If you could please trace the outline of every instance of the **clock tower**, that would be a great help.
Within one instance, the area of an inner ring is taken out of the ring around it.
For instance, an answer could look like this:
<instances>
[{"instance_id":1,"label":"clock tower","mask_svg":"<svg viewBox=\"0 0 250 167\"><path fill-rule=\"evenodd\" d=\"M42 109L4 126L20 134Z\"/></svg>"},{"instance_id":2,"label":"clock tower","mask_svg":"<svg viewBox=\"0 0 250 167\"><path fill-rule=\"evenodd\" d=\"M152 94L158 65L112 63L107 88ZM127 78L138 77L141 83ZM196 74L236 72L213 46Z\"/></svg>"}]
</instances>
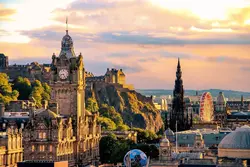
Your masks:
<instances>
[{"instance_id":1,"label":"clock tower","mask_svg":"<svg viewBox=\"0 0 250 167\"><path fill-rule=\"evenodd\" d=\"M52 76L50 82L51 90L52 88L51 95L51 101L54 101L58 103L58 114L66 116L76 116L77 120L85 117L85 71L83 63L83 55L76 56L74 51L72 38L68 35L68 30L66 30L66 35L62 38L61 45L61 51L58 57L54 53L52 56L52 62L51 66Z\"/></svg>"},{"instance_id":2,"label":"clock tower","mask_svg":"<svg viewBox=\"0 0 250 167\"><path fill-rule=\"evenodd\" d=\"M160 146L159 151L160 161L170 161L172 157L172 154L171 145L169 141L165 135L164 136L163 138L160 142Z\"/></svg>"}]
</instances>

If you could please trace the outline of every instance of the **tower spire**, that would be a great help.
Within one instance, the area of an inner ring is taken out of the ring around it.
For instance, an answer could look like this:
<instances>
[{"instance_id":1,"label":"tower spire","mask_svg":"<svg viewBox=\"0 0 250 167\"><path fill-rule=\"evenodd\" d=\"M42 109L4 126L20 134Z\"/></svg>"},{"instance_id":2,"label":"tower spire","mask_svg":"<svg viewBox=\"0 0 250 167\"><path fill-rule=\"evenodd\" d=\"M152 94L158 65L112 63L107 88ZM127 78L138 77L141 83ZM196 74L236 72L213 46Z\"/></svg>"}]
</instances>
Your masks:
<instances>
[{"instance_id":1,"label":"tower spire","mask_svg":"<svg viewBox=\"0 0 250 167\"><path fill-rule=\"evenodd\" d=\"M68 36L68 17L66 17L66 33Z\"/></svg>"},{"instance_id":2,"label":"tower spire","mask_svg":"<svg viewBox=\"0 0 250 167\"><path fill-rule=\"evenodd\" d=\"M180 60L178 56L178 63L177 68L180 68Z\"/></svg>"}]
</instances>

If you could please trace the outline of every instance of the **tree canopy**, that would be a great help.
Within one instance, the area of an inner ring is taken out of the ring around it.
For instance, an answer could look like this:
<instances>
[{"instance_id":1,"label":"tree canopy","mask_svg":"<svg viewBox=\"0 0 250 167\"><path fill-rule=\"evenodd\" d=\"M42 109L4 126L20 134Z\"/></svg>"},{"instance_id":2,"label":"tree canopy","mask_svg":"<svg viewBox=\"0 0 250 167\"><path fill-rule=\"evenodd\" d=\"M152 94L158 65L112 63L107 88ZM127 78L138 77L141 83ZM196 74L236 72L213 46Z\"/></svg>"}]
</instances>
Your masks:
<instances>
[{"instance_id":1,"label":"tree canopy","mask_svg":"<svg viewBox=\"0 0 250 167\"><path fill-rule=\"evenodd\" d=\"M12 100L17 100L17 99L19 95L18 91L14 90L13 91L10 83L9 83L7 74L3 73L0 73L0 102L5 103L3 104L7 104Z\"/></svg>"},{"instance_id":2,"label":"tree canopy","mask_svg":"<svg viewBox=\"0 0 250 167\"><path fill-rule=\"evenodd\" d=\"M51 90L48 84L46 83L41 83L40 81L36 80L35 80L33 84L32 82L32 91L29 97L30 98L34 97L33 98L35 99L36 103L37 106L40 107L42 106L42 101L45 100L49 100L50 98L50 94Z\"/></svg>"},{"instance_id":3,"label":"tree canopy","mask_svg":"<svg viewBox=\"0 0 250 167\"><path fill-rule=\"evenodd\" d=\"M20 77L19 77L15 79L12 87L13 89L18 91L19 92L19 96L18 99L21 100L27 100L32 91L32 87L30 82L29 79Z\"/></svg>"},{"instance_id":4,"label":"tree canopy","mask_svg":"<svg viewBox=\"0 0 250 167\"><path fill-rule=\"evenodd\" d=\"M42 106L42 101L45 100L50 100L50 96L51 90L50 86L46 83L42 83L38 80L35 80L35 81L31 83L28 78L19 77L14 80L12 87L14 90L18 91L20 95L19 95L18 99L21 100L28 100L34 98L35 101L37 106L40 107Z\"/></svg>"},{"instance_id":5,"label":"tree canopy","mask_svg":"<svg viewBox=\"0 0 250 167\"><path fill-rule=\"evenodd\" d=\"M98 104L95 98L88 98L86 104L86 109L91 112L94 113L92 112L97 112L99 109Z\"/></svg>"},{"instance_id":6,"label":"tree canopy","mask_svg":"<svg viewBox=\"0 0 250 167\"><path fill-rule=\"evenodd\" d=\"M5 103L3 104L7 104L12 100L17 100L17 98L19 95L18 91L14 90L13 91L10 82L9 84L9 79L7 75L8 74L2 73L0 73L0 102Z\"/></svg>"}]
</instances>

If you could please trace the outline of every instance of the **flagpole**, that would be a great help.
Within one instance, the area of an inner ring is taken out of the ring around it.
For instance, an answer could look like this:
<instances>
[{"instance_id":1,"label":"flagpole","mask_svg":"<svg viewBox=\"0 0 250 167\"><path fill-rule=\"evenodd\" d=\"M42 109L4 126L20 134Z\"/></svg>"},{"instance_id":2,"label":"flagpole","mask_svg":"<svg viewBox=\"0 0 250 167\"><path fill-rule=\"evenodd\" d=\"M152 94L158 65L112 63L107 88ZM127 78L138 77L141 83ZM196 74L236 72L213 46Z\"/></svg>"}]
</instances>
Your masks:
<instances>
[{"instance_id":1,"label":"flagpole","mask_svg":"<svg viewBox=\"0 0 250 167\"><path fill-rule=\"evenodd\" d=\"M66 32L68 35L68 17L66 17Z\"/></svg>"},{"instance_id":2,"label":"flagpole","mask_svg":"<svg viewBox=\"0 0 250 167\"><path fill-rule=\"evenodd\" d=\"M176 154L177 152L178 143L177 134L177 119L176 121Z\"/></svg>"}]
</instances>

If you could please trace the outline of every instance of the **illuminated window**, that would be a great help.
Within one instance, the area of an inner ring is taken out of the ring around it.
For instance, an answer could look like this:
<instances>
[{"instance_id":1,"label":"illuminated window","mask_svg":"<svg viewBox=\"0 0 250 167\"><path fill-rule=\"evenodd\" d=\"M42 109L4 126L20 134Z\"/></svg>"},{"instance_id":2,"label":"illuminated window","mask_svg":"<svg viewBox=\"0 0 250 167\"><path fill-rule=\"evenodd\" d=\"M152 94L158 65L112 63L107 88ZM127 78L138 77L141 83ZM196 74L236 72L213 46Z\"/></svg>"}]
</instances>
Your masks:
<instances>
[{"instance_id":1,"label":"illuminated window","mask_svg":"<svg viewBox=\"0 0 250 167\"><path fill-rule=\"evenodd\" d=\"M49 147L50 152L52 152L53 148L51 144Z\"/></svg>"},{"instance_id":2,"label":"illuminated window","mask_svg":"<svg viewBox=\"0 0 250 167\"><path fill-rule=\"evenodd\" d=\"M44 145L40 145L40 152L44 152L45 150L45 146Z\"/></svg>"},{"instance_id":3,"label":"illuminated window","mask_svg":"<svg viewBox=\"0 0 250 167\"><path fill-rule=\"evenodd\" d=\"M36 151L35 150L35 146L33 144L32 146L32 152Z\"/></svg>"},{"instance_id":4,"label":"illuminated window","mask_svg":"<svg viewBox=\"0 0 250 167\"><path fill-rule=\"evenodd\" d=\"M42 139L43 135L43 133L41 131L39 134L39 139Z\"/></svg>"},{"instance_id":5,"label":"illuminated window","mask_svg":"<svg viewBox=\"0 0 250 167\"><path fill-rule=\"evenodd\" d=\"M44 131L43 135L43 139L46 139L46 133Z\"/></svg>"}]
</instances>

